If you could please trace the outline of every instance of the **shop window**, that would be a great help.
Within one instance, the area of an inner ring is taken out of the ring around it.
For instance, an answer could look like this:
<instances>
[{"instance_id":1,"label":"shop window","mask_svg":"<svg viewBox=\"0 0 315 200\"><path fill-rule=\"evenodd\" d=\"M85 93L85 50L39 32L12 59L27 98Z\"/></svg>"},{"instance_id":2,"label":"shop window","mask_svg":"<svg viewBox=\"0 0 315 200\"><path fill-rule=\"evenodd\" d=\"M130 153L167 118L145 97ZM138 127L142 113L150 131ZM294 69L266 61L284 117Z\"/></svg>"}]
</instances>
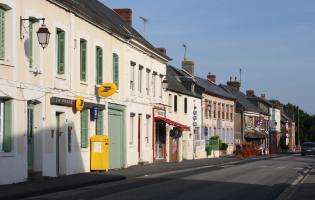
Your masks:
<instances>
[{"instance_id":1,"label":"shop window","mask_svg":"<svg viewBox=\"0 0 315 200\"><path fill-rule=\"evenodd\" d=\"M10 100L1 100L0 98L0 152L11 152L12 144L11 140L12 130L12 101Z\"/></svg>"},{"instance_id":2,"label":"shop window","mask_svg":"<svg viewBox=\"0 0 315 200\"><path fill-rule=\"evenodd\" d=\"M56 32L57 44L57 59L56 57L57 63L57 73L60 74L64 74L65 72L65 32L62 30L58 28L57 28Z\"/></svg>"},{"instance_id":3,"label":"shop window","mask_svg":"<svg viewBox=\"0 0 315 200\"><path fill-rule=\"evenodd\" d=\"M103 135L104 133L104 123L103 125L104 119L104 111L99 111L98 113L98 117L96 121L96 135Z\"/></svg>"},{"instance_id":4,"label":"shop window","mask_svg":"<svg viewBox=\"0 0 315 200\"><path fill-rule=\"evenodd\" d=\"M119 87L119 57L118 55L114 53L113 56L113 83L115 83L118 89Z\"/></svg>"},{"instance_id":5,"label":"shop window","mask_svg":"<svg viewBox=\"0 0 315 200\"><path fill-rule=\"evenodd\" d=\"M89 118L89 113L87 109L82 111L81 112L81 148L88 148L88 142L89 144L88 136L89 138L88 134Z\"/></svg>"},{"instance_id":6,"label":"shop window","mask_svg":"<svg viewBox=\"0 0 315 200\"><path fill-rule=\"evenodd\" d=\"M102 84L103 82L103 52L101 47L96 47L96 83L98 84Z\"/></svg>"}]
</instances>

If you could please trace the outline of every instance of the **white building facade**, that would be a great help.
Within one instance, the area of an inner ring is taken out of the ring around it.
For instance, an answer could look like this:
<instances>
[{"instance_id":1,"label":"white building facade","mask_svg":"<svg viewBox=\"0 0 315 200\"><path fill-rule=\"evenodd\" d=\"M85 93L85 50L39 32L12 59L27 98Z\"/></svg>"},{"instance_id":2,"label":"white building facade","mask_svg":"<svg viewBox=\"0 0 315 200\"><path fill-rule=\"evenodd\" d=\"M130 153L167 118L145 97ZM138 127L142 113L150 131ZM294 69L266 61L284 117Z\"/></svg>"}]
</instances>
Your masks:
<instances>
[{"instance_id":1,"label":"white building facade","mask_svg":"<svg viewBox=\"0 0 315 200\"><path fill-rule=\"evenodd\" d=\"M141 39L137 33L116 14L98 1L80 1L76 4L66 1L53 0L49 1L39 0L20 1L0 0L1 25L0 58L0 138L0 184L6 184L23 181L33 174L39 174L45 176L58 176L90 171L90 137L99 134L109 135L111 139L111 153L110 168L118 168L136 164L140 159L152 161L152 142L147 144L143 143L141 157L135 156L137 139L136 135L131 135L131 113L140 117L140 141L146 141L146 137L150 137L152 125L149 121L154 103L163 103L163 97L135 94L130 90L130 69L131 63L135 63L137 67L142 66L144 71L149 70L151 80L154 72L159 76L164 77L168 57L160 53ZM118 86L117 92L109 98L98 97L96 90L101 83L112 82ZM44 50L38 43L36 33L43 23L42 17L51 34L48 46ZM85 17L92 5L99 9L98 14L105 12L120 22L120 29L115 31L107 27L118 25L106 18L100 19L90 13L91 18ZM79 96L84 97L85 107L83 111L76 111L74 104ZM160 90L161 80L156 77L155 90ZM79 10L76 6L83 6L86 10ZM126 37L125 32L131 32Z\"/></svg>"}]
</instances>

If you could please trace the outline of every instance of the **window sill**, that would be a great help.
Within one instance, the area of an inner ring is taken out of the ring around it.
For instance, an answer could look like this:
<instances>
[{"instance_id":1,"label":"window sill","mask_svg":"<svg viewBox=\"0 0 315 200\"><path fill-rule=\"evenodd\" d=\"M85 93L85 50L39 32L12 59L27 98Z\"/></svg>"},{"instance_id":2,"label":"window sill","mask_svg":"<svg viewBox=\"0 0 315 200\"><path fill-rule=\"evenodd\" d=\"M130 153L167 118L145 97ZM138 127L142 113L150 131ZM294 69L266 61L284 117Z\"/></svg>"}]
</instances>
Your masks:
<instances>
[{"instance_id":1,"label":"window sill","mask_svg":"<svg viewBox=\"0 0 315 200\"><path fill-rule=\"evenodd\" d=\"M81 86L82 85L86 85L87 87L88 83L85 81L80 81Z\"/></svg>"},{"instance_id":2,"label":"window sill","mask_svg":"<svg viewBox=\"0 0 315 200\"><path fill-rule=\"evenodd\" d=\"M41 74L43 73L41 72L40 68L34 67L31 68L29 68L29 72L36 74L36 75Z\"/></svg>"},{"instance_id":3,"label":"window sill","mask_svg":"<svg viewBox=\"0 0 315 200\"><path fill-rule=\"evenodd\" d=\"M0 60L0 65L3 65L9 67L14 67L14 65L12 63L7 60Z\"/></svg>"},{"instance_id":4,"label":"window sill","mask_svg":"<svg viewBox=\"0 0 315 200\"><path fill-rule=\"evenodd\" d=\"M0 157L14 157L17 155L15 153L11 152L0 152Z\"/></svg>"},{"instance_id":5,"label":"window sill","mask_svg":"<svg viewBox=\"0 0 315 200\"><path fill-rule=\"evenodd\" d=\"M65 75L56 75L56 79L65 80L66 80L66 79Z\"/></svg>"}]
</instances>

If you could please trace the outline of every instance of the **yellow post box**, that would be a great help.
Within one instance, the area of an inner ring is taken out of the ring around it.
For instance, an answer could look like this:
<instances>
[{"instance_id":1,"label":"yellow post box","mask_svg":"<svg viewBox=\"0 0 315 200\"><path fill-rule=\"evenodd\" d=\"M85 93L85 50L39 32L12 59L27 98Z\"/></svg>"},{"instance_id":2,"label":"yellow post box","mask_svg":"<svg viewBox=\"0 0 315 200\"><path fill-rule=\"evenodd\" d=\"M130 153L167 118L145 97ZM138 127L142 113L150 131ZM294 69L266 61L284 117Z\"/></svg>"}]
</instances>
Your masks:
<instances>
[{"instance_id":1,"label":"yellow post box","mask_svg":"<svg viewBox=\"0 0 315 200\"><path fill-rule=\"evenodd\" d=\"M109 167L109 154L110 148L109 143L110 145L109 137L104 135L95 135L97 136L92 136L90 140L91 142L91 146L90 144L91 149L90 154L91 152L90 159L90 167L91 171L100 171L104 170L108 171Z\"/></svg>"}]
</instances>

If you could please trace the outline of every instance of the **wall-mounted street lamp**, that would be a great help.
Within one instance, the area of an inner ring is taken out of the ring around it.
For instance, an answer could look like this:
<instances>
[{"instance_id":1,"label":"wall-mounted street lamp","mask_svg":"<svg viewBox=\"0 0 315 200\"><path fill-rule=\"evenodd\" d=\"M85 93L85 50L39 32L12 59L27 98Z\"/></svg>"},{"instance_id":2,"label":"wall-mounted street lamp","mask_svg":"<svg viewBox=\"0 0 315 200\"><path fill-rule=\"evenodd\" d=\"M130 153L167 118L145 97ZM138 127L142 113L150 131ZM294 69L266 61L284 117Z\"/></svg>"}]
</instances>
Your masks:
<instances>
[{"instance_id":1,"label":"wall-mounted street lamp","mask_svg":"<svg viewBox=\"0 0 315 200\"><path fill-rule=\"evenodd\" d=\"M48 29L45 24L45 18L31 18L23 19L21 16L20 18L20 38L22 41L23 37L22 30L23 26L23 22L25 21L29 21L33 22L42 21L42 24L40 28L38 29L37 34L39 44L41 45L44 50L46 46L47 48L48 42L49 44L50 33Z\"/></svg>"},{"instance_id":2,"label":"wall-mounted street lamp","mask_svg":"<svg viewBox=\"0 0 315 200\"><path fill-rule=\"evenodd\" d=\"M168 82L166 78L162 81L162 87L165 91L168 87Z\"/></svg>"}]
</instances>

